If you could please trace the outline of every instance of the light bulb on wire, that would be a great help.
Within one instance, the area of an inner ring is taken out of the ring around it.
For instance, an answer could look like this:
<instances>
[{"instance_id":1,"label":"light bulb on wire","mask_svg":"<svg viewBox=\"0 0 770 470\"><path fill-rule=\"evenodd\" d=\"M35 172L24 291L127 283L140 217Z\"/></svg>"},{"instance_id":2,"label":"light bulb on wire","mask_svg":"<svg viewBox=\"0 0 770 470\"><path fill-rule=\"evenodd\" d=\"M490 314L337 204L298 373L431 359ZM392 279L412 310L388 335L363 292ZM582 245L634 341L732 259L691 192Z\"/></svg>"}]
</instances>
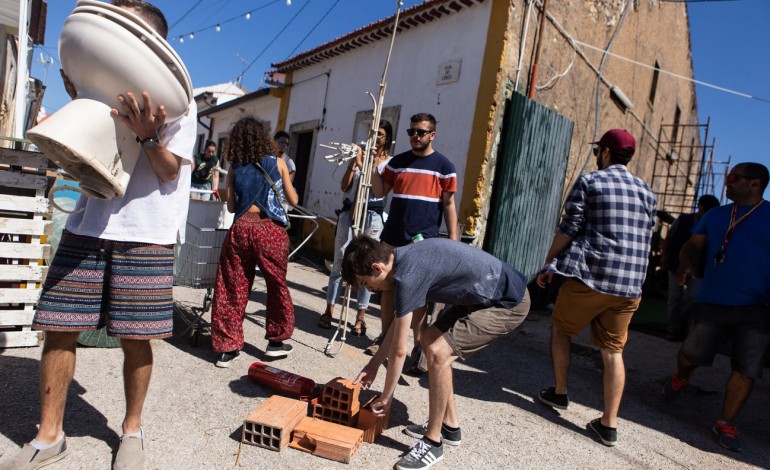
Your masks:
<instances>
[{"instance_id":1,"label":"light bulb on wire","mask_svg":"<svg viewBox=\"0 0 770 470\"><path fill-rule=\"evenodd\" d=\"M251 16L251 13L249 12L247 12L245 16L246 21L247 20L250 20Z\"/></svg>"},{"instance_id":2,"label":"light bulb on wire","mask_svg":"<svg viewBox=\"0 0 770 470\"><path fill-rule=\"evenodd\" d=\"M194 32L191 32L189 35L189 39L192 40L194 39Z\"/></svg>"},{"instance_id":3,"label":"light bulb on wire","mask_svg":"<svg viewBox=\"0 0 770 470\"><path fill-rule=\"evenodd\" d=\"M286 0L286 4L287 6L291 6L292 3L291 0Z\"/></svg>"},{"instance_id":4,"label":"light bulb on wire","mask_svg":"<svg viewBox=\"0 0 770 470\"><path fill-rule=\"evenodd\" d=\"M217 24L215 30L216 32L220 32L221 31L221 27L220 24Z\"/></svg>"},{"instance_id":5,"label":"light bulb on wire","mask_svg":"<svg viewBox=\"0 0 770 470\"><path fill-rule=\"evenodd\" d=\"M179 37L179 42L182 43L184 43L184 37L182 36Z\"/></svg>"}]
</instances>

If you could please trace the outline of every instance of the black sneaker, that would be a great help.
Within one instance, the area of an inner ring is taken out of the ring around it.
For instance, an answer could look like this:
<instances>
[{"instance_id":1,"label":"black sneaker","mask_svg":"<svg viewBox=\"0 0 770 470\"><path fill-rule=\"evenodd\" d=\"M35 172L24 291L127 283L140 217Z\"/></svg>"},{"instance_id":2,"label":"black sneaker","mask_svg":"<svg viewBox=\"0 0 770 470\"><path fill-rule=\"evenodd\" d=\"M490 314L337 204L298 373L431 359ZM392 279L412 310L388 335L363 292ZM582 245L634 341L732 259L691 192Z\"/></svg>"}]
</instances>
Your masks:
<instances>
[{"instance_id":1,"label":"black sneaker","mask_svg":"<svg viewBox=\"0 0 770 470\"><path fill-rule=\"evenodd\" d=\"M454 446L459 446L461 443L461 431L460 427L455 430L450 430L442 423L441 432L441 439L443 443ZM403 431L406 434L412 437L420 439L424 436L427 431L428 423L426 422L423 424L415 424L406 426Z\"/></svg>"},{"instance_id":2,"label":"black sneaker","mask_svg":"<svg viewBox=\"0 0 770 470\"><path fill-rule=\"evenodd\" d=\"M567 394L559 394L555 393L555 387L549 387L551 388L540 390L538 397L539 401L544 404L558 409L565 410L569 407L569 399Z\"/></svg>"},{"instance_id":3,"label":"black sneaker","mask_svg":"<svg viewBox=\"0 0 770 470\"><path fill-rule=\"evenodd\" d=\"M220 353L217 357L217 361L215 364L216 367L225 368L229 368L232 362L236 360L241 353L237 350L233 351Z\"/></svg>"},{"instance_id":4,"label":"black sneaker","mask_svg":"<svg viewBox=\"0 0 770 470\"><path fill-rule=\"evenodd\" d=\"M414 347L409 357L405 362L403 369L403 373L413 376L420 377L425 371L420 367L420 363L424 355L421 346L414 346Z\"/></svg>"},{"instance_id":5,"label":"black sneaker","mask_svg":"<svg viewBox=\"0 0 770 470\"><path fill-rule=\"evenodd\" d=\"M269 343L267 347L265 352L265 356L275 358L280 358L288 356L293 350L293 346L280 342L275 343Z\"/></svg>"},{"instance_id":6,"label":"black sneaker","mask_svg":"<svg viewBox=\"0 0 770 470\"><path fill-rule=\"evenodd\" d=\"M615 446L617 443L617 428L610 428L605 426L601 423L600 418L598 418L591 421L587 424L587 428L593 431L599 438L602 443L607 446Z\"/></svg>"},{"instance_id":7,"label":"black sneaker","mask_svg":"<svg viewBox=\"0 0 770 470\"><path fill-rule=\"evenodd\" d=\"M375 338L370 346L369 346L364 350L364 354L371 355L369 356L374 356L378 351L381 344L385 335L381 334Z\"/></svg>"},{"instance_id":8,"label":"black sneaker","mask_svg":"<svg viewBox=\"0 0 770 470\"><path fill-rule=\"evenodd\" d=\"M409 452L396 463L395 468L398 470L405 470L426 469L443 459L443 446L434 446L424 439L419 439L416 443L412 445Z\"/></svg>"}]
</instances>

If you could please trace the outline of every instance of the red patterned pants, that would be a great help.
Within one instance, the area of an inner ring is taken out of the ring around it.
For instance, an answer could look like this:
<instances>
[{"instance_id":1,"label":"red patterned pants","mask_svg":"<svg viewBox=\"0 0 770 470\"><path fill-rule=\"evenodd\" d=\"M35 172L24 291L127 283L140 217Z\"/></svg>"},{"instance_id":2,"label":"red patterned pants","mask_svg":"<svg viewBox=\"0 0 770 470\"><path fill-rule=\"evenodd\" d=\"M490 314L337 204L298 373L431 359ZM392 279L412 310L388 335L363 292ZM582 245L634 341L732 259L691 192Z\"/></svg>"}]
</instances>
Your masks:
<instances>
[{"instance_id":1,"label":"red patterned pants","mask_svg":"<svg viewBox=\"0 0 770 470\"><path fill-rule=\"evenodd\" d=\"M223 245L220 257L213 301L211 333L213 350L218 353L242 349L244 343L243 324L246 309L257 266L264 277L267 290L266 321L266 339L270 341L282 341L291 337L294 329L294 312L292 300L286 282L289 247L287 232L279 225L267 218L261 218L258 214L246 213L237 219L231 228Z\"/></svg>"}]
</instances>

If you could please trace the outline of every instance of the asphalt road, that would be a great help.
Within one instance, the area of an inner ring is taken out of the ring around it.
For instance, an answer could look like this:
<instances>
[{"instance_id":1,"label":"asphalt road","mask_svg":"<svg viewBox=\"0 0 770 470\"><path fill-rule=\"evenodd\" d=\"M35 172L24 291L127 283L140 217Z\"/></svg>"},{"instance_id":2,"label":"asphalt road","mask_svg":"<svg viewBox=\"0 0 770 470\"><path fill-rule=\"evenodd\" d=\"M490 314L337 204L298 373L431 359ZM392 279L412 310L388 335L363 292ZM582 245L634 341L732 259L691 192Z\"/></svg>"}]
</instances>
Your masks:
<instances>
[{"instance_id":1,"label":"asphalt road","mask_svg":"<svg viewBox=\"0 0 770 470\"><path fill-rule=\"evenodd\" d=\"M520 329L454 367L454 385L463 434L462 446L446 448L444 460L433 468L565 468L588 469L770 468L770 389L767 376L759 381L738 422L747 446L742 454L720 448L710 429L721 405L723 384L729 370L729 359L720 356L713 367L698 371L688 392L672 403L660 402L661 379L672 371L678 344L637 332L631 332L626 353L627 385L620 413L618 446L609 449L596 441L584 425L601 413L601 358L583 336L577 339L570 379L570 409L557 413L533 398L541 388L553 385L549 351L550 319L545 313L532 313ZM242 355L230 369L215 368L209 339L204 334L195 347L179 335L165 341L154 341L155 367L144 415L149 469L223 469L235 467L243 419L274 391L254 384L246 376L249 364L262 358L264 347L264 282L256 280L245 324L247 342ZM72 454L49 469L109 469L115 453L124 409L120 349L79 348L75 378L70 389L64 427ZM350 336L342 352L334 359L322 354L331 332L316 328L316 321L325 304L326 273L310 263L291 263L288 277L295 306L297 328L293 338L294 354L271 364L323 383L336 377L354 377L369 359L362 352L371 340ZM240 468L263 469L390 468L414 440L401 432L404 425L427 419L427 379L404 376L397 392L388 429L375 444L364 444L348 466L291 449L278 452L244 445L240 457ZM40 348L0 349L0 454L0 463L33 436L38 418L38 377ZM178 305L189 310L201 304L205 290L179 287L174 290ZM369 314L367 336L372 339L379 331L379 318ZM383 386L384 371L379 374L374 388Z\"/></svg>"}]
</instances>

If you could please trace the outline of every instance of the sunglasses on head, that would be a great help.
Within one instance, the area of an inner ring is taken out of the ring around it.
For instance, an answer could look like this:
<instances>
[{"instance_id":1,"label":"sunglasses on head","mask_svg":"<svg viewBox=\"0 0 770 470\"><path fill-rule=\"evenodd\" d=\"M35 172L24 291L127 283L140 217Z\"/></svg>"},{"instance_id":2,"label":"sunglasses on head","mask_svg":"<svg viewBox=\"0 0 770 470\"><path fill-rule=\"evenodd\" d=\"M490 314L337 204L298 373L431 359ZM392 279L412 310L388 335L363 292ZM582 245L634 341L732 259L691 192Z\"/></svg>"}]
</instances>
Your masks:
<instances>
[{"instance_id":1,"label":"sunglasses on head","mask_svg":"<svg viewBox=\"0 0 770 470\"><path fill-rule=\"evenodd\" d=\"M434 131L431 130L421 129L410 128L406 130L407 134L411 137L415 135L416 134L420 137L422 137Z\"/></svg>"}]
</instances>

